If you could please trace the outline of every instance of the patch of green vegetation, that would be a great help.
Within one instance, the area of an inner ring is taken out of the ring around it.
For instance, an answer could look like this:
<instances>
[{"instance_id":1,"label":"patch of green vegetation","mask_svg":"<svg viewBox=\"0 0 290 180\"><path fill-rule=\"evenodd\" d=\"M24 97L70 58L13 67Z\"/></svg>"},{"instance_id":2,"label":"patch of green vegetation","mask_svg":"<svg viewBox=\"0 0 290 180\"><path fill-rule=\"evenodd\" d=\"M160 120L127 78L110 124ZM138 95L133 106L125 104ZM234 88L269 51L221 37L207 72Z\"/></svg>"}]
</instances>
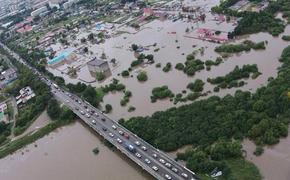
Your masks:
<instances>
[{"instance_id":1,"label":"patch of green vegetation","mask_svg":"<svg viewBox=\"0 0 290 180\"><path fill-rule=\"evenodd\" d=\"M264 150L262 146L256 146L256 148L254 152L254 155L259 156L263 154Z\"/></svg>"},{"instance_id":2,"label":"patch of green vegetation","mask_svg":"<svg viewBox=\"0 0 290 180\"><path fill-rule=\"evenodd\" d=\"M195 59L195 56L193 54L189 54L186 59L185 66L183 70L185 74L189 75L187 76L191 76L195 75L196 72L204 69L205 68L204 66L204 62L198 59Z\"/></svg>"},{"instance_id":3,"label":"patch of green vegetation","mask_svg":"<svg viewBox=\"0 0 290 180\"><path fill-rule=\"evenodd\" d=\"M224 76L219 76L215 78L208 78L207 81L212 84L216 84L219 86L216 86L223 89L225 88L240 87L244 85L246 83L243 81L238 82L238 80L251 77L250 76L250 74L254 74L252 76L252 78L257 78L261 73L259 72L256 64L252 65L243 65L242 69L237 66L235 67L233 71L230 72Z\"/></svg>"},{"instance_id":4,"label":"patch of green vegetation","mask_svg":"<svg viewBox=\"0 0 290 180\"><path fill-rule=\"evenodd\" d=\"M128 70L124 70L124 72L123 70L121 74L122 76L123 77L128 77L130 74Z\"/></svg>"},{"instance_id":5,"label":"patch of green vegetation","mask_svg":"<svg viewBox=\"0 0 290 180\"><path fill-rule=\"evenodd\" d=\"M185 66L181 63L177 63L175 67L175 69L180 70L180 71L184 69Z\"/></svg>"},{"instance_id":6,"label":"patch of green vegetation","mask_svg":"<svg viewBox=\"0 0 290 180\"><path fill-rule=\"evenodd\" d=\"M154 52L158 52L160 49L161 48L158 48L154 49Z\"/></svg>"},{"instance_id":7,"label":"patch of green vegetation","mask_svg":"<svg viewBox=\"0 0 290 180\"><path fill-rule=\"evenodd\" d=\"M119 83L119 80L115 79L113 79L113 82L108 85L104 85L106 86L102 87L102 91L105 93L111 92L114 91L122 91L126 89L126 86L123 84Z\"/></svg>"},{"instance_id":8,"label":"patch of green vegetation","mask_svg":"<svg viewBox=\"0 0 290 180\"><path fill-rule=\"evenodd\" d=\"M132 112L136 110L137 109L133 106L131 106L128 108L128 112Z\"/></svg>"},{"instance_id":9,"label":"patch of green vegetation","mask_svg":"<svg viewBox=\"0 0 290 180\"><path fill-rule=\"evenodd\" d=\"M206 69L209 70L211 69L211 66L218 66L221 62L222 64L223 59L221 57L217 57L215 61L209 60L207 60L205 61Z\"/></svg>"},{"instance_id":10,"label":"patch of green vegetation","mask_svg":"<svg viewBox=\"0 0 290 180\"><path fill-rule=\"evenodd\" d=\"M186 98L188 99L186 100L193 101L199 98L201 95L199 92L192 92L194 93L189 93Z\"/></svg>"},{"instance_id":11,"label":"patch of green vegetation","mask_svg":"<svg viewBox=\"0 0 290 180\"><path fill-rule=\"evenodd\" d=\"M100 148L96 147L91 151L96 155L99 153L99 149Z\"/></svg>"},{"instance_id":12,"label":"patch of green vegetation","mask_svg":"<svg viewBox=\"0 0 290 180\"><path fill-rule=\"evenodd\" d=\"M282 38L282 40L286 41L290 41L290 35L283 35Z\"/></svg>"},{"instance_id":13,"label":"patch of green vegetation","mask_svg":"<svg viewBox=\"0 0 290 180\"><path fill-rule=\"evenodd\" d=\"M72 84L70 83L66 85L66 87L69 91L78 95L82 97L91 104L96 107L98 106L100 102L102 102L104 96L107 92L104 91L103 88L95 88L89 85L87 86L86 84L78 82L77 84Z\"/></svg>"},{"instance_id":14,"label":"patch of green vegetation","mask_svg":"<svg viewBox=\"0 0 290 180\"><path fill-rule=\"evenodd\" d=\"M111 105L110 104L106 104L105 107L105 113L110 113L113 109Z\"/></svg>"},{"instance_id":15,"label":"patch of green vegetation","mask_svg":"<svg viewBox=\"0 0 290 180\"><path fill-rule=\"evenodd\" d=\"M224 44L215 48L215 51L221 53L237 53L245 51L250 51L252 49L259 50L257 49L262 49L262 50L266 49L264 41L257 43L255 43L249 40L246 40L240 44Z\"/></svg>"},{"instance_id":16,"label":"patch of green vegetation","mask_svg":"<svg viewBox=\"0 0 290 180\"><path fill-rule=\"evenodd\" d=\"M192 82L187 85L187 88L194 92L199 92L203 91L203 87L205 83L201 80L200 79L196 79L198 80L194 80L196 81L192 83Z\"/></svg>"},{"instance_id":17,"label":"patch of green vegetation","mask_svg":"<svg viewBox=\"0 0 290 180\"><path fill-rule=\"evenodd\" d=\"M146 71L141 71L137 76L138 81L143 82L147 81L148 79L148 77Z\"/></svg>"},{"instance_id":18,"label":"patch of green vegetation","mask_svg":"<svg viewBox=\"0 0 290 180\"><path fill-rule=\"evenodd\" d=\"M157 63L155 66L156 68L160 68L161 67L161 63Z\"/></svg>"},{"instance_id":19,"label":"patch of green vegetation","mask_svg":"<svg viewBox=\"0 0 290 180\"><path fill-rule=\"evenodd\" d=\"M170 89L168 89L168 86L160 86L162 87L157 87L152 90L151 102L156 102L156 100L160 99L171 98L169 97L174 97L174 95Z\"/></svg>"},{"instance_id":20,"label":"patch of green vegetation","mask_svg":"<svg viewBox=\"0 0 290 180\"><path fill-rule=\"evenodd\" d=\"M254 164L247 161L243 159L228 159L230 160L226 160L226 164L227 164L230 170L230 176L232 179L247 180L251 179L252 180L261 180L262 178L262 177L258 169Z\"/></svg>"},{"instance_id":21,"label":"patch of green vegetation","mask_svg":"<svg viewBox=\"0 0 290 180\"><path fill-rule=\"evenodd\" d=\"M187 100L186 96L184 99L183 94L179 93L177 94L176 95L174 98L174 104L177 104L179 102L186 102Z\"/></svg>"},{"instance_id":22,"label":"patch of green vegetation","mask_svg":"<svg viewBox=\"0 0 290 180\"><path fill-rule=\"evenodd\" d=\"M267 32L274 36L277 36L284 31L285 27L284 22L280 19L275 17L277 12L282 12L284 18L288 18L288 23L290 14L288 13L290 10L290 2L282 0L273 1L269 2L269 6L263 11L259 12L242 12L234 11L228 8L229 7L235 4L238 0L225 0L218 6L212 8L212 11L218 13L222 13L233 16L241 17L241 20L239 21L237 26L232 33L229 33L229 37L231 38L237 35L249 34L261 32Z\"/></svg>"},{"instance_id":23,"label":"patch of green vegetation","mask_svg":"<svg viewBox=\"0 0 290 180\"><path fill-rule=\"evenodd\" d=\"M129 101L130 101L130 97L132 96L132 92L128 90L126 91L124 91L124 97L121 99L120 104L122 106L126 106Z\"/></svg>"},{"instance_id":24,"label":"patch of green vegetation","mask_svg":"<svg viewBox=\"0 0 290 180\"><path fill-rule=\"evenodd\" d=\"M168 62L165 66L165 68L164 66L162 70L165 72L169 72L170 71L172 66L170 62Z\"/></svg>"}]
</instances>

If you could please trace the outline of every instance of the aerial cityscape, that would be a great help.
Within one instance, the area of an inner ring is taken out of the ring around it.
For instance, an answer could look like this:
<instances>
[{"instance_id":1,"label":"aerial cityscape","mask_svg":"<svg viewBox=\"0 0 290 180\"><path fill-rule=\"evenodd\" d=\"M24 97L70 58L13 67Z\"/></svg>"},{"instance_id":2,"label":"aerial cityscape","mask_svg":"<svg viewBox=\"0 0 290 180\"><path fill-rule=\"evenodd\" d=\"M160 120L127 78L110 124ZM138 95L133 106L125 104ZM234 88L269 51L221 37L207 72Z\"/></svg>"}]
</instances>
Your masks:
<instances>
[{"instance_id":1,"label":"aerial cityscape","mask_svg":"<svg viewBox=\"0 0 290 180\"><path fill-rule=\"evenodd\" d=\"M0 180L154 180L290 180L290 139L288 135L290 119L290 0L0 0Z\"/></svg>"}]
</instances>

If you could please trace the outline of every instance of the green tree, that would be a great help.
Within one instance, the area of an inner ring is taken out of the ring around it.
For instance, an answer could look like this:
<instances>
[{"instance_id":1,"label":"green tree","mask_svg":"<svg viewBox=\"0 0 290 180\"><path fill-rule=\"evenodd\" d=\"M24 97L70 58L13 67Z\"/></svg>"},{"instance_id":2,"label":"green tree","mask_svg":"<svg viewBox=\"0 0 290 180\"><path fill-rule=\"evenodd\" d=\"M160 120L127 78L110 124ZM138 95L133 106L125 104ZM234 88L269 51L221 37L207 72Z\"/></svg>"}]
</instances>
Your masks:
<instances>
[{"instance_id":1,"label":"green tree","mask_svg":"<svg viewBox=\"0 0 290 180\"><path fill-rule=\"evenodd\" d=\"M48 101L47 112L50 118L54 120L58 119L60 115L61 110L59 105L57 101L54 99L52 99Z\"/></svg>"}]
</instances>

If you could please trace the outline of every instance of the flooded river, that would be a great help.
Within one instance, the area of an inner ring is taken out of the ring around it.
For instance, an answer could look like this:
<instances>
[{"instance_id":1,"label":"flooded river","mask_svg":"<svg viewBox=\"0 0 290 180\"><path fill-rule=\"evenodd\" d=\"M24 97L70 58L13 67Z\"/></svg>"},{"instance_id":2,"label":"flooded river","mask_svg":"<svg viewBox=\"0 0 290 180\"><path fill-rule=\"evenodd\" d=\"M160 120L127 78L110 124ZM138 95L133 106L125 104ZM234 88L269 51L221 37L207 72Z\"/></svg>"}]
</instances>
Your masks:
<instances>
[{"instance_id":1,"label":"flooded river","mask_svg":"<svg viewBox=\"0 0 290 180\"><path fill-rule=\"evenodd\" d=\"M114 152L107 147L103 145L98 137L77 121L75 124L62 128L57 131L50 134L32 144L5 158L0 160L0 179L3 180L66 180L94 180L106 180L152 180L153 178L132 162L118 152ZM100 151L98 155L94 155L92 151L94 147L98 147Z\"/></svg>"}]
</instances>

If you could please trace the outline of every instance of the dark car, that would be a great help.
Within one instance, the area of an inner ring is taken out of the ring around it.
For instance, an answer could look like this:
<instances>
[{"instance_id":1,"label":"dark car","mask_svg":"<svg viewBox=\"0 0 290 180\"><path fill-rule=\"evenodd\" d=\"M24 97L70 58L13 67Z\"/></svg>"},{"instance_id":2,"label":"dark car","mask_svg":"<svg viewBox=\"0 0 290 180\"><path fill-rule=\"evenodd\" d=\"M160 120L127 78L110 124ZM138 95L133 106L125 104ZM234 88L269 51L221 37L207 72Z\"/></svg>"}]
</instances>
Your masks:
<instances>
[{"instance_id":1,"label":"dark car","mask_svg":"<svg viewBox=\"0 0 290 180\"><path fill-rule=\"evenodd\" d=\"M107 128L103 127L102 129L103 131L107 131Z\"/></svg>"},{"instance_id":2,"label":"dark car","mask_svg":"<svg viewBox=\"0 0 290 180\"><path fill-rule=\"evenodd\" d=\"M131 137L126 133L124 133L124 137L128 139Z\"/></svg>"}]
</instances>

